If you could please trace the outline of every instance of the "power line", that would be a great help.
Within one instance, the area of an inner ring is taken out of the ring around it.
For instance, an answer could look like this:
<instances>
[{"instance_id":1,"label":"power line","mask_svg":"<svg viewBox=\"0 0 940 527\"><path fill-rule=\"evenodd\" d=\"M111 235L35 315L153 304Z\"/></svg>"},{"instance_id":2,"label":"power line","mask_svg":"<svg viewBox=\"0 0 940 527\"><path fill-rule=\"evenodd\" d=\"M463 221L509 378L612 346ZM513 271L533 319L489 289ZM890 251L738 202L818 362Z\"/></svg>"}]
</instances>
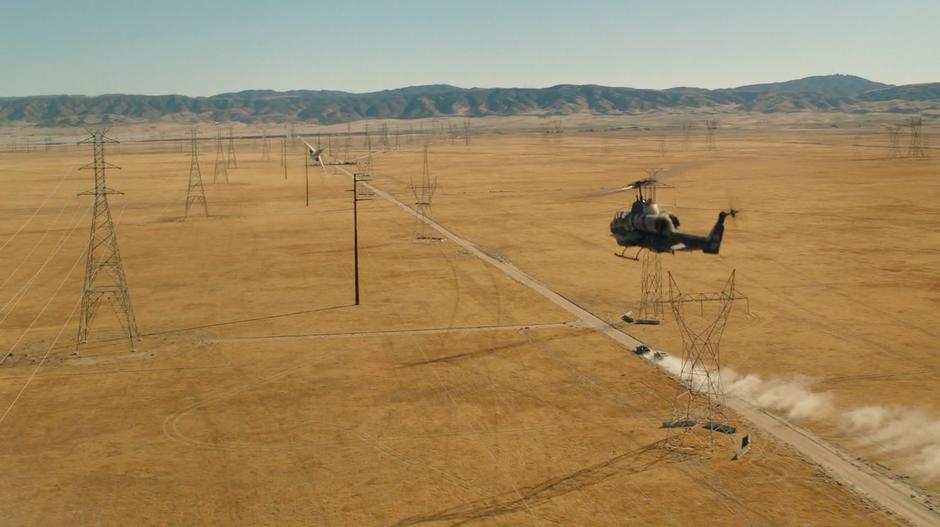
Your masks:
<instances>
[{"instance_id":1,"label":"power line","mask_svg":"<svg viewBox=\"0 0 940 527\"><path fill-rule=\"evenodd\" d=\"M85 254L83 250L74 261L72 265L53 293L23 332L19 336L0 360L0 366L11 356L13 352L25 336L45 312L49 306L58 295L62 288L69 279L80 261Z\"/></svg>"},{"instance_id":2,"label":"power line","mask_svg":"<svg viewBox=\"0 0 940 527\"><path fill-rule=\"evenodd\" d=\"M58 331L50 344L36 366L28 377L23 385L2 415L0 415L0 423L2 423L22 396L37 374L40 368L43 366L49 355L56 345L67 327L71 322L80 303L76 302L65 321Z\"/></svg>"},{"instance_id":3,"label":"power line","mask_svg":"<svg viewBox=\"0 0 940 527\"><path fill-rule=\"evenodd\" d=\"M63 234L57 242L52 251L32 276L26 280L17 292L0 308L0 312L4 312L3 318L0 318L0 323L3 323L12 311L17 307L19 303L26 295L28 291L41 273L58 254L78 226L81 220L81 214L79 214L69 230Z\"/></svg>"},{"instance_id":4,"label":"power line","mask_svg":"<svg viewBox=\"0 0 940 527\"><path fill-rule=\"evenodd\" d=\"M0 247L0 251L6 248L23 230L36 216L45 206L47 203L59 189L65 180L65 174L63 174L55 188L49 193L43 201L14 233L8 238L4 242Z\"/></svg>"},{"instance_id":5,"label":"power line","mask_svg":"<svg viewBox=\"0 0 940 527\"><path fill-rule=\"evenodd\" d=\"M42 234L35 244L32 247L23 257L17 265L7 276L0 285L1 290L16 274L19 270L29 259L36 250L40 247L42 243L52 230L56 228L56 227L69 204L68 201L64 202L52 224L52 228L44 229ZM83 211L79 208L79 214Z\"/></svg>"},{"instance_id":6,"label":"power line","mask_svg":"<svg viewBox=\"0 0 940 527\"><path fill-rule=\"evenodd\" d=\"M69 281L71 276L78 264L85 255L85 250L82 250L74 260L68 271L63 278L53 293L23 332L18 337L11 347L0 359L0 366L13 354L13 352L25 336L32 328L49 306L59 294L63 286ZM121 218L127 205L123 205L118 215ZM70 237L72 232L77 227L77 223L70 229L67 237ZM80 305L81 299L74 305ZM58 250L54 251L57 255ZM75 313L73 308L72 314ZM71 319L71 314L69 320Z\"/></svg>"}]
</instances>

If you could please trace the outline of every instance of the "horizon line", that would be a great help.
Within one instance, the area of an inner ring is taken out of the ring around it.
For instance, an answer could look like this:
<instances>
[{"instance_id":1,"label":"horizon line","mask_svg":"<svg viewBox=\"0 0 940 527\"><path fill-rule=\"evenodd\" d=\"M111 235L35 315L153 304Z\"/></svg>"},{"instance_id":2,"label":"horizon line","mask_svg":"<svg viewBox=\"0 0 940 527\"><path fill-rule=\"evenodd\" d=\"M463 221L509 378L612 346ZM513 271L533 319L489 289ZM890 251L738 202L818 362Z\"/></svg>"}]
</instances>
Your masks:
<instances>
[{"instance_id":1,"label":"horizon line","mask_svg":"<svg viewBox=\"0 0 940 527\"><path fill-rule=\"evenodd\" d=\"M0 99L17 99L47 97L86 97L90 98L108 96L131 96L158 97L177 96L191 98L208 98L254 91L265 91L277 93L302 92L327 92L342 93L352 95L365 95L416 88L429 87L446 87L464 90L488 90L495 89L518 90L541 90L567 86L594 86L606 88L629 89L647 91L664 91L682 89L713 91L738 89L743 87L782 83L809 79L819 77L853 77L872 82L883 84L887 87L912 86L936 83L940 81L903 84L894 84L875 81L858 75L841 73L831 73L827 74L818 74L780 81L771 81L751 83L728 87L706 88L686 85L663 88L639 88L631 86L618 86L589 83L561 83L538 87L504 86L490 86L486 87L476 86L468 88L444 82L428 84L419 84L365 91L350 91L338 89L322 88L293 88L281 90L269 88L248 88L232 91L224 91L208 95L189 95L181 93L143 93L109 92L90 95L75 93L58 93L0 96Z\"/></svg>"}]
</instances>

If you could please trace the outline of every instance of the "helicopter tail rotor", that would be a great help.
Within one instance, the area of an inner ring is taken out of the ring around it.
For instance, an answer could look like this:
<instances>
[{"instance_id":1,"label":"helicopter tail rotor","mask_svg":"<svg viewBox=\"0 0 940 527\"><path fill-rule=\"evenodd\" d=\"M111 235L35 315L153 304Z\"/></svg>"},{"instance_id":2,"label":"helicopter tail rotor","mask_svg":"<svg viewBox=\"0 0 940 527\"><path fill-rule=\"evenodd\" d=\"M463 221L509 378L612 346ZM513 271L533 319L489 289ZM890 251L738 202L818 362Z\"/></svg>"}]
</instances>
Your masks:
<instances>
[{"instance_id":1,"label":"helicopter tail rotor","mask_svg":"<svg viewBox=\"0 0 940 527\"><path fill-rule=\"evenodd\" d=\"M738 206L739 199L729 193L727 196L727 207L726 211L731 218L737 218L742 214L742 210Z\"/></svg>"}]
</instances>

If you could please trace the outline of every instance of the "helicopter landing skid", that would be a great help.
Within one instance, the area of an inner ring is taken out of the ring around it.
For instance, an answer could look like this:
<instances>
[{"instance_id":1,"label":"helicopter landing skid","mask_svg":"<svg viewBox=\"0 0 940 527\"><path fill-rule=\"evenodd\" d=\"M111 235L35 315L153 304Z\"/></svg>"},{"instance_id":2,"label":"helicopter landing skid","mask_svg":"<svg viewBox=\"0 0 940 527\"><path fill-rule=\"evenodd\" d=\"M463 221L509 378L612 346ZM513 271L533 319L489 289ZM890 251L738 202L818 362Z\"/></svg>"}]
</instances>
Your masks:
<instances>
[{"instance_id":1,"label":"helicopter landing skid","mask_svg":"<svg viewBox=\"0 0 940 527\"><path fill-rule=\"evenodd\" d=\"M638 258L643 249L641 248L635 255L631 257L626 255L626 249L625 249L620 253L614 253L615 256L626 259L636 261L638 262L640 260Z\"/></svg>"}]
</instances>

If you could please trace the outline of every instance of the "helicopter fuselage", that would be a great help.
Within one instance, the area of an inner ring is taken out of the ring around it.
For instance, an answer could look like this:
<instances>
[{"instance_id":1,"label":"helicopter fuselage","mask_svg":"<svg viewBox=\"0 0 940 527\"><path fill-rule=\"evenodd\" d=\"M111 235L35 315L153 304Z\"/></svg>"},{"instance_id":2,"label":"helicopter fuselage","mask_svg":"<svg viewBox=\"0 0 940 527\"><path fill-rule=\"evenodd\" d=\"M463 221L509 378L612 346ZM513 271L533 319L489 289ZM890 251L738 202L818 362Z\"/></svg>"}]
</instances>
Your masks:
<instances>
[{"instance_id":1,"label":"helicopter fuselage","mask_svg":"<svg viewBox=\"0 0 940 527\"><path fill-rule=\"evenodd\" d=\"M668 252L700 250L709 254L717 254L721 244L724 220L728 213L721 212L717 222L709 235L702 236L678 232L679 220L674 214L659 210L658 206L650 200L638 198L630 209L621 210L616 212L610 224L610 232L619 245L625 248L637 247L659 253Z\"/></svg>"}]
</instances>

